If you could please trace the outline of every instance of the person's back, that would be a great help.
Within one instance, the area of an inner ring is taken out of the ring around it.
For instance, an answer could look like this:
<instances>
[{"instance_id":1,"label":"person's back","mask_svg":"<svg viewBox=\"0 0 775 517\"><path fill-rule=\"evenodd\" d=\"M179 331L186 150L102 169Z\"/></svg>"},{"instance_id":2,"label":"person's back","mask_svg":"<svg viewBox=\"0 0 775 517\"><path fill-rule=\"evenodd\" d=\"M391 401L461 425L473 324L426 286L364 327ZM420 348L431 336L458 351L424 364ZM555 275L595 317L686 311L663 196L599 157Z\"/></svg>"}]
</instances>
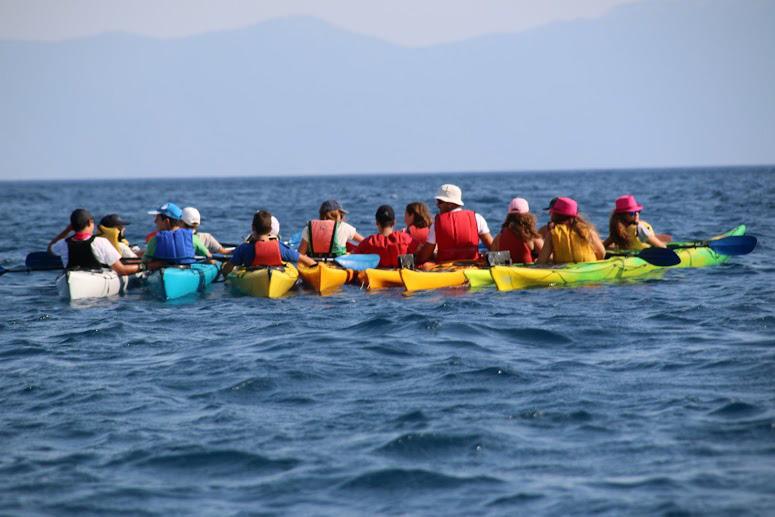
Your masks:
<instances>
[{"instance_id":1,"label":"person's back","mask_svg":"<svg viewBox=\"0 0 775 517\"><path fill-rule=\"evenodd\" d=\"M459 260L475 260L479 258L478 247L479 238L475 213L466 209L458 209L439 214L434 219L435 239L437 247L436 260L440 262Z\"/></svg>"},{"instance_id":2,"label":"person's back","mask_svg":"<svg viewBox=\"0 0 775 517\"><path fill-rule=\"evenodd\" d=\"M182 210L173 203L166 203L157 210L147 212L156 217L157 232L148 242L146 251L143 256L144 261L150 263L152 269L169 265L189 265L196 262L196 256L201 256L209 259L211 256L209 251L194 234L192 229L182 227Z\"/></svg>"},{"instance_id":3,"label":"person's back","mask_svg":"<svg viewBox=\"0 0 775 517\"><path fill-rule=\"evenodd\" d=\"M336 200L328 200L323 203L319 210L319 219L310 220L303 229L301 235L301 241L299 245L299 252L314 258L331 258L345 254L347 250L347 243L351 240L358 242L362 241L363 237L359 235L354 227L343 220L347 213Z\"/></svg>"},{"instance_id":4,"label":"person's back","mask_svg":"<svg viewBox=\"0 0 775 517\"><path fill-rule=\"evenodd\" d=\"M578 205L574 199L559 197L550 211L551 221L545 244L540 253L538 262L559 264L583 262L589 262L603 259L605 255L605 250L602 243L593 226L585 221L578 212Z\"/></svg>"},{"instance_id":5,"label":"person's back","mask_svg":"<svg viewBox=\"0 0 775 517\"><path fill-rule=\"evenodd\" d=\"M382 205L377 210L375 216L376 226L380 232L369 236L359 243L352 253L357 254L377 254L381 257L378 267L383 268L398 267L398 257L408 253L413 242L412 238L408 233L392 231L395 225L395 213L390 205Z\"/></svg>"},{"instance_id":6,"label":"person's back","mask_svg":"<svg viewBox=\"0 0 775 517\"><path fill-rule=\"evenodd\" d=\"M538 256L543 246L543 240L535 228L536 218L529 210L529 203L523 198L513 198L509 205L507 215L500 232L493 242L492 249L496 251L509 251L512 262L527 264L534 262L534 258Z\"/></svg>"}]
</instances>

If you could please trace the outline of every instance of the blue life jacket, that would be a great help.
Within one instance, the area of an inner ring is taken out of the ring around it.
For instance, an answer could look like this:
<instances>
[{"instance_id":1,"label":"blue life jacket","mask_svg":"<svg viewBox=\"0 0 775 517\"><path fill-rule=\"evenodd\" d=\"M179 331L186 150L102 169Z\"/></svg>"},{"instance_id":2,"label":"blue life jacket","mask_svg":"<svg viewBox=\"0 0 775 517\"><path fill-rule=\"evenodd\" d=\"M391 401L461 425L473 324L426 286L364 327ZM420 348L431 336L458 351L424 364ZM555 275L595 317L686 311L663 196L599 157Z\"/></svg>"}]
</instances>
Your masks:
<instances>
[{"instance_id":1,"label":"blue life jacket","mask_svg":"<svg viewBox=\"0 0 775 517\"><path fill-rule=\"evenodd\" d=\"M159 231L156 235L156 247L153 259L166 261L172 264L191 264L196 262L195 255L195 250L193 242L193 231L190 229L179 229L171 231Z\"/></svg>"}]
</instances>

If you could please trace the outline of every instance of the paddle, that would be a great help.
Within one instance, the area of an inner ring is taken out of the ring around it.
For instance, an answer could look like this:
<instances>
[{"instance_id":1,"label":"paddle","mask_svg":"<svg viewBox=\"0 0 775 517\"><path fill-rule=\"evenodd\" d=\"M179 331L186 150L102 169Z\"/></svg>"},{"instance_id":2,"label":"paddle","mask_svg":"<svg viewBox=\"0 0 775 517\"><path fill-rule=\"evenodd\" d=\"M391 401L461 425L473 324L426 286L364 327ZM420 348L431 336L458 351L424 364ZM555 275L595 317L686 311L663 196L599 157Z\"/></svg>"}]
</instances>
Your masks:
<instances>
[{"instance_id":1,"label":"paddle","mask_svg":"<svg viewBox=\"0 0 775 517\"><path fill-rule=\"evenodd\" d=\"M679 256L672 249L664 248L651 247L640 250L627 250L617 251L609 250L606 252L607 256L630 256L639 258L653 265L661 267L668 267L678 265L681 261Z\"/></svg>"},{"instance_id":2,"label":"paddle","mask_svg":"<svg viewBox=\"0 0 775 517\"><path fill-rule=\"evenodd\" d=\"M347 254L335 258L333 261L343 268L350 269L357 271L362 271L369 269L376 268L380 261L380 256L376 254Z\"/></svg>"},{"instance_id":3,"label":"paddle","mask_svg":"<svg viewBox=\"0 0 775 517\"><path fill-rule=\"evenodd\" d=\"M697 241L669 246L670 249L681 249L701 247L708 247L719 254L726 255L742 255L747 254L753 251L757 244L757 238L750 235L742 235L740 236L731 236L705 241Z\"/></svg>"},{"instance_id":4,"label":"paddle","mask_svg":"<svg viewBox=\"0 0 775 517\"><path fill-rule=\"evenodd\" d=\"M58 255L54 255L47 252L32 252L26 256L25 264L28 269L37 271L63 269L63 264L61 259Z\"/></svg>"}]
</instances>

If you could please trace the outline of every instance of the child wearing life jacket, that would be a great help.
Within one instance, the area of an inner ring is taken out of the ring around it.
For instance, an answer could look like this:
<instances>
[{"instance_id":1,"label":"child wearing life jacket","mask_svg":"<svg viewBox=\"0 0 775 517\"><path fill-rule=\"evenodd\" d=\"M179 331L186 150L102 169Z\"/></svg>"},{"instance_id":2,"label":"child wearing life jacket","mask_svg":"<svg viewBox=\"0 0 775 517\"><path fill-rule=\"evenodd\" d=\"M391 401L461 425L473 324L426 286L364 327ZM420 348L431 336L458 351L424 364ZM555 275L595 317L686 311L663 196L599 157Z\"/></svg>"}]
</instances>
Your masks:
<instances>
[{"instance_id":1,"label":"child wearing life jacket","mask_svg":"<svg viewBox=\"0 0 775 517\"><path fill-rule=\"evenodd\" d=\"M538 258L538 262L544 264L551 263L555 264L589 262L603 259L605 255L605 249L593 225L589 223L579 214L577 201L567 197L559 197L550 210L551 221L544 245Z\"/></svg>"},{"instance_id":2,"label":"child wearing life jacket","mask_svg":"<svg viewBox=\"0 0 775 517\"><path fill-rule=\"evenodd\" d=\"M321 204L319 211L319 219L309 221L302 231L300 244L298 249L301 254L305 254L315 258L324 258L335 257L347 253L347 241L361 242L364 238L356 232L356 228L344 221L344 217L348 212L335 200L327 200Z\"/></svg>"},{"instance_id":3,"label":"child wearing life jacket","mask_svg":"<svg viewBox=\"0 0 775 517\"><path fill-rule=\"evenodd\" d=\"M278 240L277 236L272 234L273 218L272 214L264 209L254 213L252 224L252 235L250 241L242 244L235 248L229 261L222 266L222 273L225 277L235 266L250 267L261 267L282 266L284 262L301 263L308 266L313 266L317 263L305 255L294 250Z\"/></svg>"},{"instance_id":4,"label":"child wearing life jacket","mask_svg":"<svg viewBox=\"0 0 775 517\"><path fill-rule=\"evenodd\" d=\"M393 208L388 205L382 205L377 210L375 215L376 225L379 233L371 235L359 243L352 253L357 254L376 254L380 256L379 268L393 268L398 267L398 256L409 253L410 248L414 240L409 233L392 231L395 224L395 214Z\"/></svg>"},{"instance_id":5,"label":"child wearing life jacket","mask_svg":"<svg viewBox=\"0 0 775 517\"><path fill-rule=\"evenodd\" d=\"M524 198L513 198L509 205L507 215L500 232L495 238L491 249L497 251L510 251L512 263L521 263L526 264L533 263L538 256L543 246L543 240L536 229L536 217L529 210L529 203Z\"/></svg>"},{"instance_id":6,"label":"child wearing life jacket","mask_svg":"<svg viewBox=\"0 0 775 517\"><path fill-rule=\"evenodd\" d=\"M65 268L69 270L88 270L111 269L120 275L127 275L142 272L145 268L143 264L135 265L123 264L119 253L116 249L107 239L94 235L94 219L88 210L80 208L73 211L70 216L70 224L47 245L49 253L60 256ZM67 237L72 231L73 235Z\"/></svg>"},{"instance_id":7,"label":"child wearing life jacket","mask_svg":"<svg viewBox=\"0 0 775 517\"><path fill-rule=\"evenodd\" d=\"M639 250L649 246L665 248L665 243L657 236L649 223L640 219L640 213L643 208L632 195L623 195L615 200L615 207L609 221L609 236L604 242L605 249L632 250Z\"/></svg>"},{"instance_id":8,"label":"child wearing life jacket","mask_svg":"<svg viewBox=\"0 0 775 517\"><path fill-rule=\"evenodd\" d=\"M140 250L137 247L131 248L125 235L126 227L129 223L123 220L119 214L114 213L104 216L99 222L97 235L107 239L116 249L120 254L122 258L137 258Z\"/></svg>"},{"instance_id":9,"label":"child wearing life jacket","mask_svg":"<svg viewBox=\"0 0 775 517\"><path fill-rule=\"evenodd\" d=\"M426 242L432 222L430 212L426 204L422 202L412 202L406 205L404 220L406 227L404 231L412 237L413 241L408 253L414 253L420 246Z\"/></svg>"}]
</instances>

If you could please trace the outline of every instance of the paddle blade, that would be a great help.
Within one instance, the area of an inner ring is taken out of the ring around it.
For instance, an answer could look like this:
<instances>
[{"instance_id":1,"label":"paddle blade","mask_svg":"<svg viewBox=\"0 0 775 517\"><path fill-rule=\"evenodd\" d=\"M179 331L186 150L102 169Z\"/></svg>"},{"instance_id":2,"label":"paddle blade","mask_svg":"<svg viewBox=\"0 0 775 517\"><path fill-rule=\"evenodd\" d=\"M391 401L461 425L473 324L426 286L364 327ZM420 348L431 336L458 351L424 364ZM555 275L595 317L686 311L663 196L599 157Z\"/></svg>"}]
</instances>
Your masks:
<instances>
[{"instance_id":1,"label":"paddle blade","mask_svg":"<svg viewBox=\"0 0 775 517\"><path fill-rule=\"evenodd\" d=\"M637 257L653 265L663 267L668 267L677 265L681 262L680 258L675 251L665 248L650 247L642 250L637 254Z\"/></svg>"},{"instance_id":2,"label":"paddle blade","mask_svg":"<svg viewBox=\"0 0 775 517\"><path fill-rule=\"evenodd\" d=\"M375 254L347 254L335 258L334 261L340 266L347 269L351 269L357 271L362 271L369 269L376 268L380 261L380 256Z\"/></svg>"},{"instance_id":3,"label":"paddle blade","mask_svg":"<svg viewBox=\"0 0 775 517\"><path fill-rule=\"evenodd\" d=\"M26 267L32 270L48 270L63 269L64 266L60 257L46 252L33 252L27 255L25 262Z\"/></svg>"},{"instance_id":4,"label":"paddle blade","mask_svg":"<svg viewBox=\"0 0 775 517\"><path fill-rule=\"evenodd\" d=\"M741 236L731 236L709 241L708 246L717 253L725 255L742 255L747 254L753 251L757 244L757 240L756 237L749 235L743 235Z\"/></svg>"}]
</instances>

